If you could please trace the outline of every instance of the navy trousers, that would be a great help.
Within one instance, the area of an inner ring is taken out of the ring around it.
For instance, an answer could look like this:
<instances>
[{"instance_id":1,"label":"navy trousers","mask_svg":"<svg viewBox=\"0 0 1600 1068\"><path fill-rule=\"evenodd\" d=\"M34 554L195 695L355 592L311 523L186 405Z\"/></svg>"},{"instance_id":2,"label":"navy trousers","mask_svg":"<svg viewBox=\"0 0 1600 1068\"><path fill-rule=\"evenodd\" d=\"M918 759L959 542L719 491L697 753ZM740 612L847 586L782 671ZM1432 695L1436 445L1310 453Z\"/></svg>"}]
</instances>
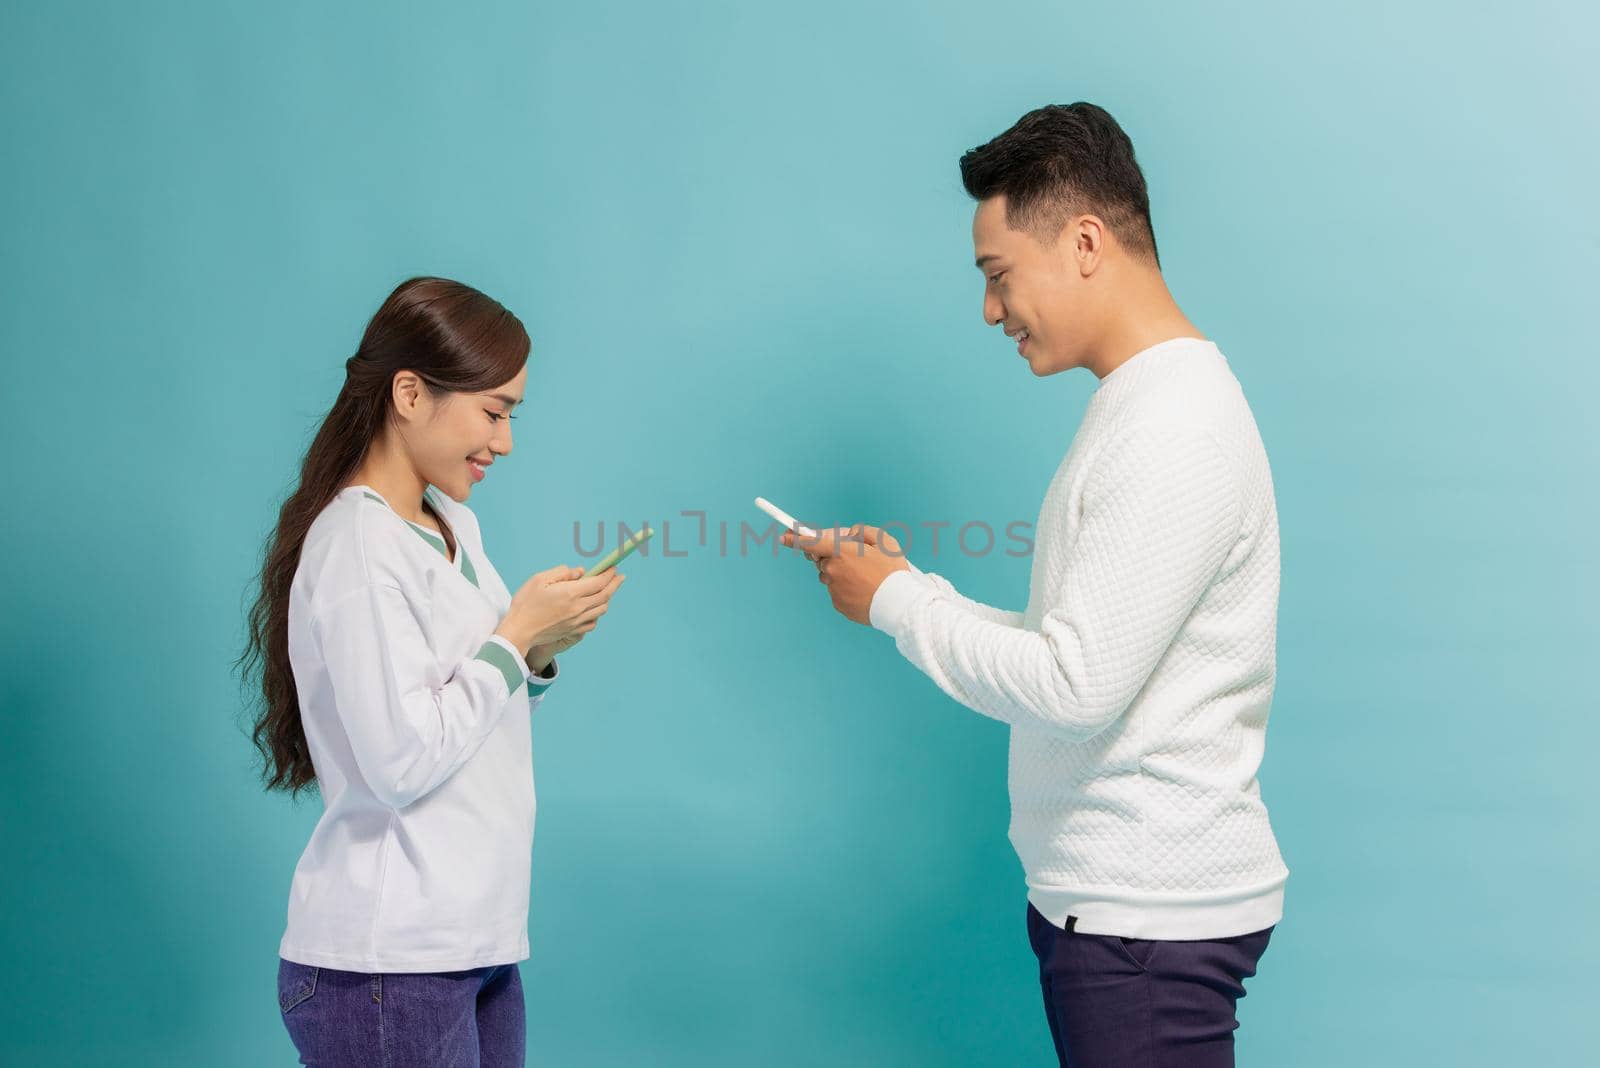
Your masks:
<instances>
[{"instance_id":1,"label":"navy trousers","mask_svg":"<svg viewBox=\"0 0 1600 1068\"><path fill-rule=\"evenodd\" d=\"M523 1068L526 1048L524 999L518 966L514 963L449 972L368 974L300 964L279 958L278 1000L284 1023L304 1065L314 1068Z\"/></svg>"},{"instance_id":2,"label":"navy trousers","mask_svg":"<svg viewBox=\"0 0 1600 1068\"><path fill-rule=\"evenodd\" d=\"M1077 933L1070 916L1066 931L1050 923L1030 904L1026 915L1030 942L1040 965L1040 984L1051 1035L1062 1068L1233 1068L1237 1000L1245 995L1243 980L1254 975L1274 928L1234 937L1203 941L1147 940Z\"/></svg>"}]
</instances>

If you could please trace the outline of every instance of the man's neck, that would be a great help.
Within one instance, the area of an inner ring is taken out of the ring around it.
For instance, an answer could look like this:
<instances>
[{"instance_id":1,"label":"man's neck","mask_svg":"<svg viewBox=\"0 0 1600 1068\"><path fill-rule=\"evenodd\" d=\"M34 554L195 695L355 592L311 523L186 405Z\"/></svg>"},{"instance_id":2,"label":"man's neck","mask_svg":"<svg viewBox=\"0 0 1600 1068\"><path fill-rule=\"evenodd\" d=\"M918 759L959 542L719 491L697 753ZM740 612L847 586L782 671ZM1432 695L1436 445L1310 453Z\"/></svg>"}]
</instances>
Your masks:
<instances>
[{"instance_id":1,"label":"man's neck","mask_svg":"<svg viewBox=\"0 0 1600 1068\"><path fill-rule=\"evenodd\" d=\"M1190 337L1206 340L1205 335L1185 316L1172 297L1159 273L1151 272L1150 276L1133 285L1125 298L1119 301L1109 316L1106 328L1085 364L1098 378L1103 379L1135 355L1159 343L1179 337Z\"/></svg>"}]
</instances>

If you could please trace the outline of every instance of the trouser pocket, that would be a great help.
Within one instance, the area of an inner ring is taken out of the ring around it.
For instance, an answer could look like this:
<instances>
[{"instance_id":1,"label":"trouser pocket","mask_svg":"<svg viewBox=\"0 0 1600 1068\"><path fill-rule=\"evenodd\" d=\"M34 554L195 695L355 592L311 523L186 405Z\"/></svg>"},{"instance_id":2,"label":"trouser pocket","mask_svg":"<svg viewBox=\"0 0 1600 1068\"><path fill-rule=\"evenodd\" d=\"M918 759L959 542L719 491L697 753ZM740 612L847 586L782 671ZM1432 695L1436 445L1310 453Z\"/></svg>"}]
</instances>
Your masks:
<instances>
[{"instance_id":1,"label":"trouser pocket","mask_svg":"<svg viewBox=\"0 0 1600 1068\"><path fill-rule=\"evenodd\" d=\"M320 968L280 959L280 966L278 976L278 998L281 1012L286 1014L311 997L315 991Z\"/></svg>"}]
</instances>

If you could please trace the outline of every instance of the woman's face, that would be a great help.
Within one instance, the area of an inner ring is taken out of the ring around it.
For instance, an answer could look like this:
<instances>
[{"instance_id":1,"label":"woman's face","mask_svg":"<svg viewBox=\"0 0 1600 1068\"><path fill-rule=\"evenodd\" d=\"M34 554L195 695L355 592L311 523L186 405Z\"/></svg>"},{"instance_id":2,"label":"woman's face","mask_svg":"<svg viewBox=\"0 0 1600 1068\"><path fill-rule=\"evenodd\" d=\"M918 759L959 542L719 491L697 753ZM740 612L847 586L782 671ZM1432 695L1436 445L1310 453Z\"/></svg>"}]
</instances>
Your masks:
<instances>
[{"instance_id":1,"label":"woman's face","mask_svg":"<svg viewBox=\"0 0 1600 1068\"><path fill-rule=\"evenodd\" d=\"M511 411L523 401L527 372L525 364L515 377L498 387L478 393L446 393L433 402L432 411L414 424L407 436L413 462L422 478L459 501L465 501L475 485L486 476L489 464L512 451Z\"/></svg>"}]
</instances>

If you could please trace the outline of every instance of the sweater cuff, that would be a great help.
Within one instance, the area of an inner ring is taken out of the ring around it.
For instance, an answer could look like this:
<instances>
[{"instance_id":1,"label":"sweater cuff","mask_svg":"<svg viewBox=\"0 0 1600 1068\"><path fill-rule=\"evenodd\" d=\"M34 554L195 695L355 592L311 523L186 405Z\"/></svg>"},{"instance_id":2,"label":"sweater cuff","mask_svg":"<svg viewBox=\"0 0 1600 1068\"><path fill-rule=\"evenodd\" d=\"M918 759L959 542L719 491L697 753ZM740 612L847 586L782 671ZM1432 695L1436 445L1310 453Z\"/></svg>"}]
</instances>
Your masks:
<instances>
[{"instance_id":1,"label":"sweater cuff","mask_svg":"<svg viewBox=\"0 0 1600 1068\"><path fill-rule=\"evenodd\" d=\"M493 633L476 654L476 658L485 661L499 670L507 683L508 695L513 692L528 679L529 669L520 652L506 638Z\"/></svg>"},{"instance_id":2,"label":"sweater cuff","mask_svg":"<svg viewBox=\"0 0 1600 1068\"><path fill-rule=\"evenodd\" d=\"M553 657L542 673L530 673L527 679L527 687L530 698L535 698L541 696L557 678L559 673L558 661Z\"/></svg>"},{"instance_id":3,"label":"sweater cuff","mask_svg":"<svg viewBox=\"0 0 1600 1068\"><path fill-rule=\"evenodd\" d=\"M931 593L927 580L921 577L921 571L897 570L886 577L875 592L869 607L869 621L873 627L896 638L902 628L906 614L912 605Z\"/></svg>"}]
</instances>

